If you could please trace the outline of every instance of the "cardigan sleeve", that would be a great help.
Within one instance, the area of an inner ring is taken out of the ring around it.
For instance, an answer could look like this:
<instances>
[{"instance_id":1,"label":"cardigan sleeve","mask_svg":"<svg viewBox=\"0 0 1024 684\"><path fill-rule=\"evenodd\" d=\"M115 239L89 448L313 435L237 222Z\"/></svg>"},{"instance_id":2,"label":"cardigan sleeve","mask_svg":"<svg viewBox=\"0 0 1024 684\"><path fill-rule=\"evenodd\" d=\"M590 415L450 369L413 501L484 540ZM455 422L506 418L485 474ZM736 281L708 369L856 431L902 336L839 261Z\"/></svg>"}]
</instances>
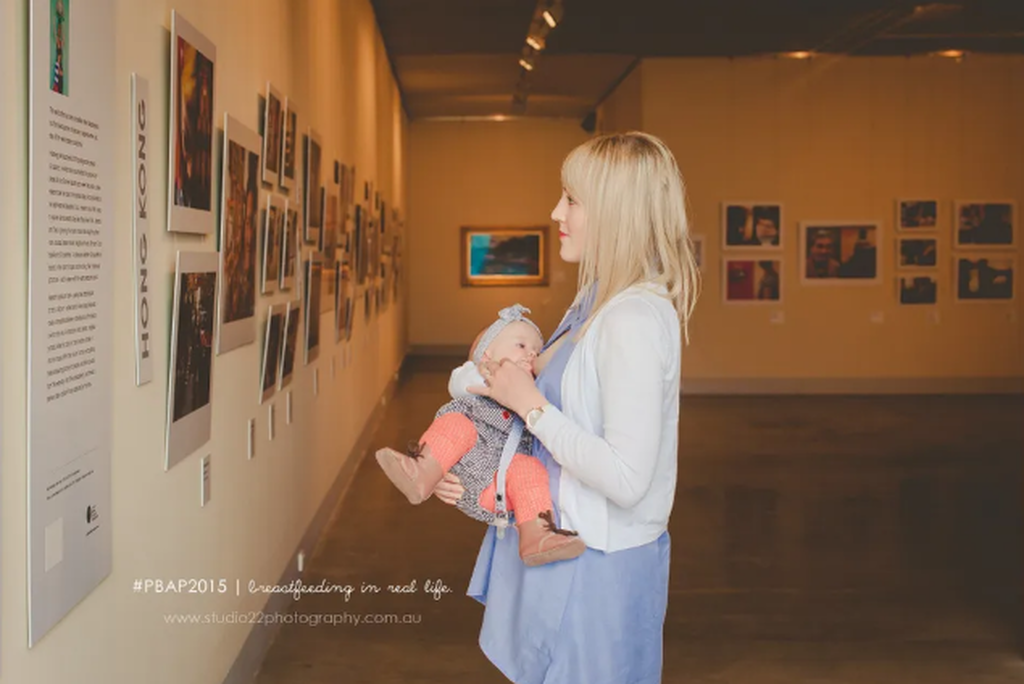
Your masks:
<instances>
[{"instance_id":1,"label":"cardigan sleeve","mask_svg":"<svg viewBox=\"0 0 1024 684\"><path fill-rule=\"evenodd\" d=\"M475 363L470 359L462 365L454 369L450 376L448 388L449 394L453 399L466 398L472 398L478 396L467 391L467 387L478 386L482 386L484 382Z\"/></svg>"},{"instance_id":2,"label":"cardigan sleeve","mask_svg":"<svg viewBox=\"0 0 1024 684\"><path fill-rule=\"evenodd\" d=\"M597 333L595 354L599 399L603 423L603 435L593 435L553 406L549 406L535 425L533 433L548 449L556 461L579 481L606 497L621 508L629 508L640 502L651 485L659 453L663 422L666 357L670 349L670 342L659 321L659 315L650 302L635 298L616 303L613 308L606 311L598 331L596 323L587 334Z\"/></svg>"}]
</instances>

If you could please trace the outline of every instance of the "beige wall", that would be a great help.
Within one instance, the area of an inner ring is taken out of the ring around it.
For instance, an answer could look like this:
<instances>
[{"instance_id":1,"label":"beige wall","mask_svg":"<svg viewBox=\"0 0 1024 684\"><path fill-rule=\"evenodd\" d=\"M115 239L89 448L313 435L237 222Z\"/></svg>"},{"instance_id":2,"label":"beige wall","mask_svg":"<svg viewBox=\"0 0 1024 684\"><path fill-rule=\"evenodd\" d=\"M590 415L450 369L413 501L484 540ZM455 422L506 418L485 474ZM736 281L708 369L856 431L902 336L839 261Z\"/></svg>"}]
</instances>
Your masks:
<instances>
[{"instance_id":1,"label":"beige wall","mask_svg":"<svg viewBox=\"0 0 1024 684\"><path fill-rule=\"evenodd\" d=\"M775 59L656 59L643 63L643 128L663 138L676 154L688 187L693 233L706 235L705 289L693 321L693 345L684 352L684 375L690 378L877 378L930 377L948 378L1024 376L1024 346L1020 330L1024 303L1018 278L1016 303L956 303L952 291L952 203L954 199L1013 199L1024 207L1024 58L972 56L962 62L937 58L825 58L806 61ZM721 201L782 201L784 254L782 306L739 306L722 304L720 205ZM796 228L800 220L881 220L883 282L878 286L800 287ZM894 206L898 197L939 199L939 323L933 322L926 307L899 306L896 296ZM1024 252L1024 229L1018 213L1018 259ZM773 312L784 311L784 323L772 324ZM871 322L877 312L885 318L881 324Z\"/></svg>"},{"instance_id":2,"label":"beige wall","mask_svg":"<svg viewBox=\"0 0 1024 684\"><path fill-rule=\"evenodd\" d=\"M598 109L598 122L597 129L599 133L625 132L642 129L643 125L644 94L643 87L643 71L644 65L642 61L634 68L601 105Z\"/></svg>"},{"instance_id":3,"label":"beige wall","mask_svg":"<svg viewBox=\"0 0 1024 684\"><path fill-rule=\"evenodd\" d=\"M588 138L577 122L562 120L514 120L501 122L414 122L410 125L409 300L409 341L412 348L461 347L466 349L479 331L495 319L498 309L516 302L532 308L533 316L546 336L553 332L576 292L577 269L559 259L557 231L549 215L560 197L560 164L568 152ZM551 224L549 249L550 287L461 287L459 273L459 235L461 226L499 226L525 227Z\"/></svg>"},{"instance_id":4,"label":"beige wall","mask_svg":"<svg viewBox=\"0 0 1024 684\"><path fill-rule=\"evenodd\" d=\"M0 3L0 75L7 95L0 105L0 198L2 306L2 607L0 683L222 683L250 628L244 625L168 626L164 613L253 611L262 608L266 595L182 596L132 594L133 578L225 578L274 584L293 560L293 552L400 361L406 345L403 308L393 305L370 327L358 316L351 345L354 364L343 369L341 349L328 337L320 350L320 396L313 397L311 368L298 365L293 387L295 423L285 425L283 396L275 397L277 439L267 440L267 407L257 405L260 342L215 358L213 384L213 437L208 445L165 474L162 461L172 278L175 249L214 250L214 241L168 236L159 220L151 226L150 257L166 275L149 280L162 313L154 317L154 382L142 388L134 387L129 112L129 75L133 70L149 78L157 130L167 130L167 35L173 6L218 45L215 121L221 124L225 110L255 130L258 124L257 97L268 79L301 105L299 127L313 125L322 136L326 171L333 158L357 167L358 181L373 180L389 204L404 209L406 124L368 0L293 2L289 0L120 0L116 3L116 125L125 134L116 142L115 219L119 236L115 247L113 500L110 520L114 530L113 573L30 651L26 646L26 407L27 143L27 0ZM206 508L199 508L199 457L212 453L212 500ZM166 137L153 151L154 187L166 187ZM246 423L257 419L256 458L246 460ZM166 197L152 196L151 215L164 216ZM286 296L261 298L259 311ZM329 336L333 317L327 314L320 328ZM337 378L331 378L331 357L337 359Z\"/></svg>"}]
</instances>

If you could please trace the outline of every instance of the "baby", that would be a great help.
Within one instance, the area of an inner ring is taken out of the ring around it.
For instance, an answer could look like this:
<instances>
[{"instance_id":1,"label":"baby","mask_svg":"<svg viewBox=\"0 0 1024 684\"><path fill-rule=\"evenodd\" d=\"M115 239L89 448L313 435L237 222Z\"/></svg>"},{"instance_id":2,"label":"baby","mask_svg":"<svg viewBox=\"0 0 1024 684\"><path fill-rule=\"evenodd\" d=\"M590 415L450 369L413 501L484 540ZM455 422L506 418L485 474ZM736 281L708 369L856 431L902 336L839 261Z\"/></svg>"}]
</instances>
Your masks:
<instances>
[{"instance_id":1,"label":"baby","mask_svg":"<svg viewBox=\"0 0 1024 684\"><path fill-rule=\"evenodd\" d=\"M376 459L388 477L414 505L427 500L446 472L452 471L466 489L456 506L469 516L490 524L495 521L497 477L501 456L516 416L489 398L471 394L459 388L484 384L478 368L484 361L508 359L534 375L534 362L544 343L538 327L523 315L528 309L517 304L501 311L497 320L479 334L470 351L470 360L452 372L450 390L455 398L440 408L434 421L407 455L388 448L377 450ZM515 514L520 556L528 567L578 557L586 547L575 532L559 529L553 524L552 503L547 470L538 458L530 456L532 435L525 431L506 473L508 510Z\"/></svg>"}]
</instances>

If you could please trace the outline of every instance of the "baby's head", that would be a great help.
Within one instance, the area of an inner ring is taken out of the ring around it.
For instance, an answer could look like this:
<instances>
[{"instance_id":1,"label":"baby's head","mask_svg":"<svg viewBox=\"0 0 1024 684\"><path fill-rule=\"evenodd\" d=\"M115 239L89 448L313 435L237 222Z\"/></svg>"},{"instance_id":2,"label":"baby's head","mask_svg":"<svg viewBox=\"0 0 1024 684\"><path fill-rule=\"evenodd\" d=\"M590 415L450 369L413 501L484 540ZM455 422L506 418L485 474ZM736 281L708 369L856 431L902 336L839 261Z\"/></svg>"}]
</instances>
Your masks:
<instances>
[{"instance_id":1,"label":"baby's head","mask_svg":"<svg viewBox=\"0 0 1024 684\"><path fill-rule=\"evenodd\" d=\"M523 316L523 312L530 313L529 309L516 304L501 311L497 320L479 334L470 350L471 359L478 364L485 359L500 361L508 359L533 374L534 370L533 365L543 346L543 338L538 327L531 321Z\"/></svg>"}]
</instances>

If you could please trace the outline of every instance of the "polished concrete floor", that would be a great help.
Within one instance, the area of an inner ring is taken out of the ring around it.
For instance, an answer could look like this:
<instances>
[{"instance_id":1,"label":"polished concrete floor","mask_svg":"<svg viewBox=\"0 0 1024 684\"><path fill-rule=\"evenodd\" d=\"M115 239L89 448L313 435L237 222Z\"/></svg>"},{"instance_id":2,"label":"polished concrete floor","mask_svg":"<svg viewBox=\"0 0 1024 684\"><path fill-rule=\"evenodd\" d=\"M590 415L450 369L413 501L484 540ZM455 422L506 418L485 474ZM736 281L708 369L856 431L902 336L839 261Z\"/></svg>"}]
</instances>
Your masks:
<instances>
[{"instance_id":1,"label":"polished concrete floor","mask_svg":"<svg viewBox=\"0 0 1024 684\"><path fill-rule=\"evenodd\" d=\"M665 683L965 683L1024 682L1022 492L1024 456L1024 400L1018 397L684 397L681 413L678 490L671 523L672 549L671 593L665 631ZM369 458L364 463L308 568L307 580L379 585L382 592L302 598L299 612L349 614L346 625L284 626L264 663L257 684L436 682L500 683L505 680L480 653L476 640L483 609L464 594L483 530L478 524L435 500L410 507ZM449 360L418 360L411 365L372 445L402 446L420 434L444 400ZM352 615L392 614L409 624L351 624ZM436 599L422 591L428 579L452 590ZM416 581L416 594L389 594L387 588Z\"/></svg>"}]
</instances>

